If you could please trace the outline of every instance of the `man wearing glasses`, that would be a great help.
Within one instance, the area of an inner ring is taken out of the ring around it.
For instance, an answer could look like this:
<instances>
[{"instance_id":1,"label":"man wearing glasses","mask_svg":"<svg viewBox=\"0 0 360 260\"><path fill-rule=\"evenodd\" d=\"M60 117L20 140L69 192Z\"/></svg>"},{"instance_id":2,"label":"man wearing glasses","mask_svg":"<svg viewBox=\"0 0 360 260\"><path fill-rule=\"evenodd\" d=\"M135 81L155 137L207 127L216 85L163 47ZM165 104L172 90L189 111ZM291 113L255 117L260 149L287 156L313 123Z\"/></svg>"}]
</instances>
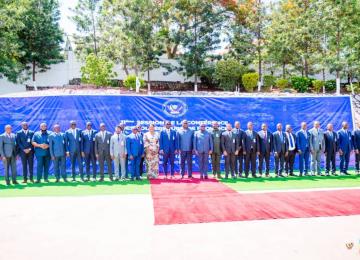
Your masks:
<instances>
[{"instance_id":1,"label":"man wearing glasses","mask_svg":"<svg viewBox=\"0 0 360 260\"><path fill-rule=\"evenodd\" d=\"M178 148L180 155L181 174L181 178L183 178L185 174L185 161L187 165L188 178L192 178L192 163L193 145L193 141L194 131L188 128L188 124L187 120L183 120L182 123L182 128L178 130L177 135Z\"/></svg>"}]
</instances>

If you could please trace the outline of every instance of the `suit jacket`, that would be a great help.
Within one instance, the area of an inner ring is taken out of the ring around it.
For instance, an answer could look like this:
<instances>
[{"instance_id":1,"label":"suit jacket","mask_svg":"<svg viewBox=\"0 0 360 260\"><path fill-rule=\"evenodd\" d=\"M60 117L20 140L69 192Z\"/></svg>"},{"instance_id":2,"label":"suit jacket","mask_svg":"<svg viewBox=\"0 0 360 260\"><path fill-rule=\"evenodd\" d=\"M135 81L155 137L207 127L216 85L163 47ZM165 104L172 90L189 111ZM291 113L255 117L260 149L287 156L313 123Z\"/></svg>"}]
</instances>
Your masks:
<instances>
[{"instance_id":1,"label":"suit jacket","mask_svg":"<svg viewBox=\"0 0 360 260\"><path fill-rule=\"evenodd\" d=\"M91 129L89 133L87 130L83 130L82 132L82 136L81 141L82 139L81 146L81 151L87 154L95 153L95 137L97 133L97 131L93 129Z\"/></svg>"},{"instance_id":2,"label":"suit jacket","mask_svg":"<svg viewBox=\"0 0 360 260\"><path fill-rule=\"evenodd\" d=\"M117 157L120 156L127 154L126 140L127 140L126 136L124 133L120 133L119 135L116 133L111 137L110 142L110 155L113 156Z\"/></svg>"},{"instance_id":3,"label":"suit jacket","mask_svg":"<svg viewBox=\"0 0 360 260\"><path fill-rule=\"evenodd\" d=\"M160 133L159 143L160 147L159 149L164 151L163 152L166 154L170 153L174 153L177 148L177 144L176 131L172 129L170 129L170 140L166 129L163 129Z\"/></svg>"},{"instance_id":4,"label":"suit jacket","mask_svg":"<svg viewBox=\"0 0 360 260\"><path fill-rule=\"evenodd\" d=\"M342 130L338 131L338 147L339 151L341 148L342 152L350 152L353 148L353 146L351 132L347 130L347 133L344 129L340 129Z\"/></svg>"},{"instance_id":5,"label":"suit jacket","mask_svg":"<svg viewBox=\"0 0 360 260\"><path fill-rule=\"evenodd\" d=\"M41 130L36 132L35 132L33 136L32 142L36 142L38 144L48 144L49 146L49 137L52 132L51 131L47 131L44 133L43 134ZM37 156L50 156L50 152L49 149L44 149L37 147L34 148L35 154Z\"/></svg>"},{"instance_id":6,"label":"suit jacket","mask_svg":"<svg viewBox=\"0 0 360 260\"><path fill-rule=\"evenodd\" d=\"M244 131L241 129L232 128L234 129L231 131L237 135L238 143L238 150L241 151L243 150L243 140L245 135L245 131Z\"/></svg>"},{"instance_id":7,"label":"suit jacket","mask_svg":"<svg viewBox=\"0 0 360 260\"><path fill-rule=\"evenodd\" d=\"M329 131L327 131L324 133L325 147L325 151L327 154L331 154L336 153L338 144L338 137L336 132L334 131L332 131L332 136Z\"/></svg>"},{"instance_id":8,"label":"suit jacket","mask_svg":"<svg viewBox=\"0 0 360 260\"><path fill-rule=\"evenodd\" d=\"M213 152L217 154L221 154L222 153L221 142L221 136L223 132L223 131L219 129L217 130L212 129L212 131L210 133L212 139L213 145Z\"/></svg>"},{"instance_id":9,"label":"suit jacket","mask_svg":"<svg viewBox=\"0 0 360 260\"><path fill-rule=\"evenodd\" d=\"M310 147L310 134L307 130L306 132L306 136L305 133L301 130L299 130L296 134L296 146L298 150L301 150L301 152L305 152L309 151Z\"/></svg>"},{"instance_id":10,"label":"suit jacket","mask_svg":"<svg viewBox=\"0 0 360 260\"><path fill-rule=\"evenodd\" d=\"M75 129L76 135L76 139L72 132L72 129L68 129L65 133L66 139L66 151L70 153L70 154L79 153L81 152L81 141L82 143L81 129L77 128Z\"/></svg>"},{"instance_id":11,"label":"suit jacket","mask_svg":"<svg viewBox=\"0 0 360 260\"><path fill-rule=\"evenodd\" d=\"M200 131L196 131L194 135L194 150L200 153L204 153L202 152L208 153L208 152L213 150L213 141L211 135L206 131L202 132L199 130Z\"/></svg>"},{"instance_id":12,"label":"suit jacket","mask_svg":"<svg viewBox=\"0 0 360 260\"><path fill-rule=\"evenodd\" d=\"M262 154L271 153L273 149L273 137L271 132L267 130L265 139L265 132L262 130L258 132L258 142L259 152Z\"/></svg>"},{"instance_id":13,"label":"suit jacket","mask_svg":"<svg viewBox=\"0 0 360 260\"><path fill-rule=\"evenodd\" d=\"M320 128L318 131L314 128L313 128L309 131L310 135L310 150L319 151L317 150L324 151L325 147L324 134L322 130Z\"/></svg>"},{"instance_id":14,"label":"suit jacket","mask_svg":"<svg viewBox=\"0 0 360 260\"><path fill-rule=\"evenodd\" d=\"M250 130L246 130L243 139L243 151L247 152L247 153L260 151L259 150L259 148L257 132L253 130L253 131L250 132Z\"/></svg>"},{"instance_id":15,"label":"suit jacket","mask_svg":"<svg viewBox=\"0 0 360 260\"><path fill-rule=\"evenodd\" d=\"M178 130L177 135L177 139L178 149L181 151L192 151L193 149L193 141L194 131L190 129L185 130L182 128Z\"/></svg>"},{"instance_id":16,"label":"suit jacket","mask_svg":"<svg viewBox=\"0 0 360 260\"><path fill-rule=\"evenodd\" d=\"M356 129L358 130L354 130L352 134L353 139L352 142L353 140L353 145L354 149L360 150L360 129Z\"/></svg>"},{"instance_id":17,"label":"suit jacket","mask_svg":"<svg viewBox=\"0 0 360 260\"><path fill-rule=\"evenodd\" d=\"M297 152L296 139L296 135L293 133L291 133L291 135L293 138L293 148L295 149L291 150ZM287 144L286 148L287 150L285 151L289 152L290 150L290 144L291 146L290 139L289 140L290 136L289 135L289 139L286 132L285 134L287 138Z\"/></svg>"},{"instance_id":18,"label":"suit jacket","mask_svg":"<svg viewBox=\"0 0 360 260\"><path fill-rule=\"evenodd\" d=\"M95 139L95 153L98 154L103 154L106 156L110 156L110 140L112 136L112 134L108 131L104 131L105 133L104 140L102 136L102 131L100 131L96 134Z\"/></svg>"},{"instance_id":19,"label":"suit jacket","mask_svg":"<svg viewBox=\"0 0 360 260\"><path fill-rule=\"evenodd\" d=\"M279 133L278 131L277 131L273 133L273 152L281 153L282 152L284 153L288 150L287 145L288 147L288 142L286 136L284 132Z\"/></svg>"},{"instance_id":20,"label":"suit jacket","mask_svg":"<svg viewBox=\"0 0 360 260\"><path fill-rule=\"evenodd\" d=\"M17 136L13 133L10 134L10 138L6 133L2 133L4 134L0 135L0 156L5 157L12 157L16 156L17 152L16 137Z\"/></svg>"},{"instance_id":21,"label":"suit jacket","mask_svg":"<svg viewBox=\"0 0 360 260\"><path fill-rule=\"evenodd\" d=\"M30 130L27 130L27 134L25 134L23 130L21 130L17 132L16 137L16 142L18 146L20 155L24 155L25 154L24 149L31 149L33 153L34 149L31 142L32 138L33 138L34 132Z\"/></svg>"},{"instance_id":22,"label":"suit jacket","mask_svg":"<svg viewBox=\"0 0 360 260\"><path fill-rule=\"evenodd\" d=\"M127 136L127 150L129 158L131 156L135 157L144 155L144 145L142 137L139 135L137 136L133 133L131 133L131 134Z\"/></svg>"},{"instance_id":23,"label":"suit jacket","mask_svg":"<svg viewBox=\"0 0 360 260\"><path fill-rule=\"evenodd\" d=\"M227 130L223 132L221 136L221 145L222 151L226 151L228 154L231 153L235 153L239 148L238 138L237 135Z\"/></svg>"},{"instance_id":24,"label":"suit jacket","mask_svg":"<svg viewBox=\"0 0 360 260\"><path fill-rule=\"evenodd\" d=\"M49 148L51 157L61 157L66 155L66 137L64 133L58 133L60 134L52 133L49 137Z\"/></svg>"}]
</instances>

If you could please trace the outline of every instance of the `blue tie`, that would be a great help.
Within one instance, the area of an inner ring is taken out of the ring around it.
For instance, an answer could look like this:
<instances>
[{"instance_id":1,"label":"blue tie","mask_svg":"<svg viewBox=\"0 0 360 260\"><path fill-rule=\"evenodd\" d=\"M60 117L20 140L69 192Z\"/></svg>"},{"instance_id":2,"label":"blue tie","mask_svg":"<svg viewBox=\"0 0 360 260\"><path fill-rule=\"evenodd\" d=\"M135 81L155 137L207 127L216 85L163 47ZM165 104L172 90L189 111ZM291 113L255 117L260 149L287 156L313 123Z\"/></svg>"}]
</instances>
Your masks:
<instances>
[{"instance_id":1,"label":"blue tie","mask_svg":"<svg viewBox=\"0 0 360 260\"><path fill-rule=\"evenodd\" d=\"M293 135L289 134L290 143L291 147L293 147L293 143L292 136Z\"/></svg>"}]
</instances>

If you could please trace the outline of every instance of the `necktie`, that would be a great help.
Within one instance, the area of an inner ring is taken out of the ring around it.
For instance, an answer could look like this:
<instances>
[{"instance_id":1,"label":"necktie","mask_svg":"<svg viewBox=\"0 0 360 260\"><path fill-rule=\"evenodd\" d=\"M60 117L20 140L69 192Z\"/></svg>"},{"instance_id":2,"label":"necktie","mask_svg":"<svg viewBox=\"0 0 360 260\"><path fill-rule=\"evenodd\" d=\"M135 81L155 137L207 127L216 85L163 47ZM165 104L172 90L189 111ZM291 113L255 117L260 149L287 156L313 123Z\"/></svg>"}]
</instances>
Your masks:
<instances>
[{"instance_id":1,"label":"necktie","mask_svg":"<svg viewBox=\"0 0 360 260\"><path fill-rule=\"evenodd\" d=\"M265 140L267 140L267 132L265 130L264 133Z\"/></svg>"},{"instance_id":2,"label":"necktie","mask_svg":"<svg viewBox=\"0 0 360 260\"><path fill-rule=\"evenodd\" d=\"M280 131L279 134L281 142L283 142L283 136Z\"/></svg>"},{"instance_id":3,"label":"necktie","mask_svg":"<svg viewBox=\"0 0 360 260\"><path fill-rule=\"evenodd\" d=\"M120 139L120 135L118 133L118 139L117 137L119 143Z\"/></svg>"},{"instance_id":4,"label":"necktie","mask_svg":"<svg viewBox=\"0 0 360 260\"><path fill-rule=\"evenodd\" d=\"M295 144L293 142L293 138L291 134L289 134L290 144L291 148L293 148L293 144Z\"/></svg>"},{"instance_id":5,"label":"necktie","mask_svg":"<svg viewBox=\"0 0 360 260\"><path fill-rule=\"evenodd\" d=\"M105 134L106 133L102 132L102 139L104 142L105 138Z\"/></svg>"}]
</instances>

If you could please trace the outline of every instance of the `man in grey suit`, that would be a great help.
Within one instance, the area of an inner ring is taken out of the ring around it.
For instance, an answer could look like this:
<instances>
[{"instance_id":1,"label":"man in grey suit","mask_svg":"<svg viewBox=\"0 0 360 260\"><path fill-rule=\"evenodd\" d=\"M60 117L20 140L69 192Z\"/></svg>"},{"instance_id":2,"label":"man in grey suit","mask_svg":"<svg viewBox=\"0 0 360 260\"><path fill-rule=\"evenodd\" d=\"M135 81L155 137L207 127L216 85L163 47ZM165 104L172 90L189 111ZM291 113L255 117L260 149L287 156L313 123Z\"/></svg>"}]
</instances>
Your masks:
<instances>
[{"instance_id":1,"label":"man in grey suit","mask_svg":"<svg viewBox=\"0 0 360 260\"><path fill-rule=\"evenodd\" d=\"M115 130L115 134L111 137L110 142L110 152L111 158L114 162L114 168L115 176L116 180L125 180L126 170L126 163L127 153L126 142L126 138L125 134L121 131L121 126L118 125ZM120 168L121 170L121 176L120 173Z\"/></svg>"},{"instance_id":2,"label":"man in grey suit","mask_svg":"<svg viewBox=\"0 0 360 260\"><path fill-rule=\"evenodd\" d=\"M221 178L220 165L221 158L222 154L221 149L221 138L222 132L219 128L219 126L218 122L212 122L213 128L211 132L211 135L213 143L213 150L211 155L212 167L214 177L216 177L219 179Z\"/></svg>"},{"instance_id":3,"label":"man in grey suit","mask_svg":"<svg viewBox=\"0 0 360 260\"><path fill-rule=\"evenodd\" d=\"M66 169L66 138L65 134L60 132L60 126L59 124L55 124L53 128L54 132L50 134L49 139L49 147L51 158L54 162L54 173L56 180L55 182L59 182L61 177L63 178L64 182L67 182Z\"/></svg>"},{"instance_id":4,"label":"man in grey suit","mask_svg":"<svg viewBox=\"0 0 360 260\"><path fill-rule=\"evenodd\" d=\"M106 160L108 170L109 178L112 182L113 181L112 170L111 158L110 153L110 140L112 136L111 132L106 131L106 127L104 123L100 123L100 131L96 134L95 139L95 151L96 157L99 163L100 173L100 177L99 181L101 182L104 181L104 168L105 162Z\"/></svg>"},{"instance_id":5,"label":"man in grey suit","mask_svg":"<svg viewBox=\"0 0 360 260\"><path fill-rule=\"evenodd\" d=\"M245 177L248 178L249 174L250 166L251 164L251 173L253 178L257 178L256 171L256 161L257 153L258 155L260 149L259 148L258 137L257 132L253 130L253 125L252 121L247 123L247 128L248 128L245 132L243 139L243 152L245 156Z\"/></svg>"},{"instance_id":6,"label":"man in grey suit","mask_svg":"<svg viewBox=\"0 0 360 260\"><path fill-rule=\"evenodd\" d=\"M10 185L9 167L10 168L11 166L11 171L12 183L14 184L18 184L17 179L16 181L17 175L17 170L16 166L17 154L16 141L16 137L14 133L12 133L12 128L10 125L6 125L5 128L5 132L1 135L0 136L0 157L2 160L4 165L5 171L5 177L6 185Z\"/></svg>"},{"instance_id":7,"label":"man in grey suit","mask_svg":"<svg viewBox=\"0 0 360 260\"><path fill-rule=\"evenodd\" d=\"M275 160L275 176L278 177L284 177L283 173L284 167L285 156L287 156L287 152L286 154L288 144L287 143L287 139L285 134L282 130L282 124L278 122L277 127L277 131L273 133L273 149Z\"/></svg>"},{"instance_id":8,"label":"man in grey suit","mask_svg":"<svg viewBox=\"0 0 360 260\"><path fill-rule=\"evenodd\" d=\"M225 160L225 177L227 180L230 171L233 178L236 178L235 173L235 165L236 155L238 155L239 149L239 145L237 135L232 132L232 126L229 122L226 126L226 131L223 132L221 136L221 145L223 153Z\"/></svg>"},{"instance_id":9,"label":"man in grey suit","mask_svg":"<svg viewBox=\"0 0 360 260\"><path fill-rule=\"evenodd\" d=\"M322 175L321 173L321 169L320 165L321 161L321 154L324 152L325 146L324 132L320 129L320 124L319 120L314 122L314 127L309 131L310 135L310 143L311 163L311 173L314 177L316 171L318 175Z\"/></svg>"},{"instance_id":10,"label":"man in grey suit","mask_svg":"<svg viewBox=\"0 0 360 260\"><path fill-rule=\"evenodd\" d=\"M212 153L213 147L213 141L211 136L206 130L206 126L203 122L200 126L200 130L194 133L194 143L193 148L194 146L195 154L197 155L199 164L200 178L203 179L208 179L208 174L207 176L208 168L208 161L209 155L213 154Z\"/></svg>"}]
</instances>

